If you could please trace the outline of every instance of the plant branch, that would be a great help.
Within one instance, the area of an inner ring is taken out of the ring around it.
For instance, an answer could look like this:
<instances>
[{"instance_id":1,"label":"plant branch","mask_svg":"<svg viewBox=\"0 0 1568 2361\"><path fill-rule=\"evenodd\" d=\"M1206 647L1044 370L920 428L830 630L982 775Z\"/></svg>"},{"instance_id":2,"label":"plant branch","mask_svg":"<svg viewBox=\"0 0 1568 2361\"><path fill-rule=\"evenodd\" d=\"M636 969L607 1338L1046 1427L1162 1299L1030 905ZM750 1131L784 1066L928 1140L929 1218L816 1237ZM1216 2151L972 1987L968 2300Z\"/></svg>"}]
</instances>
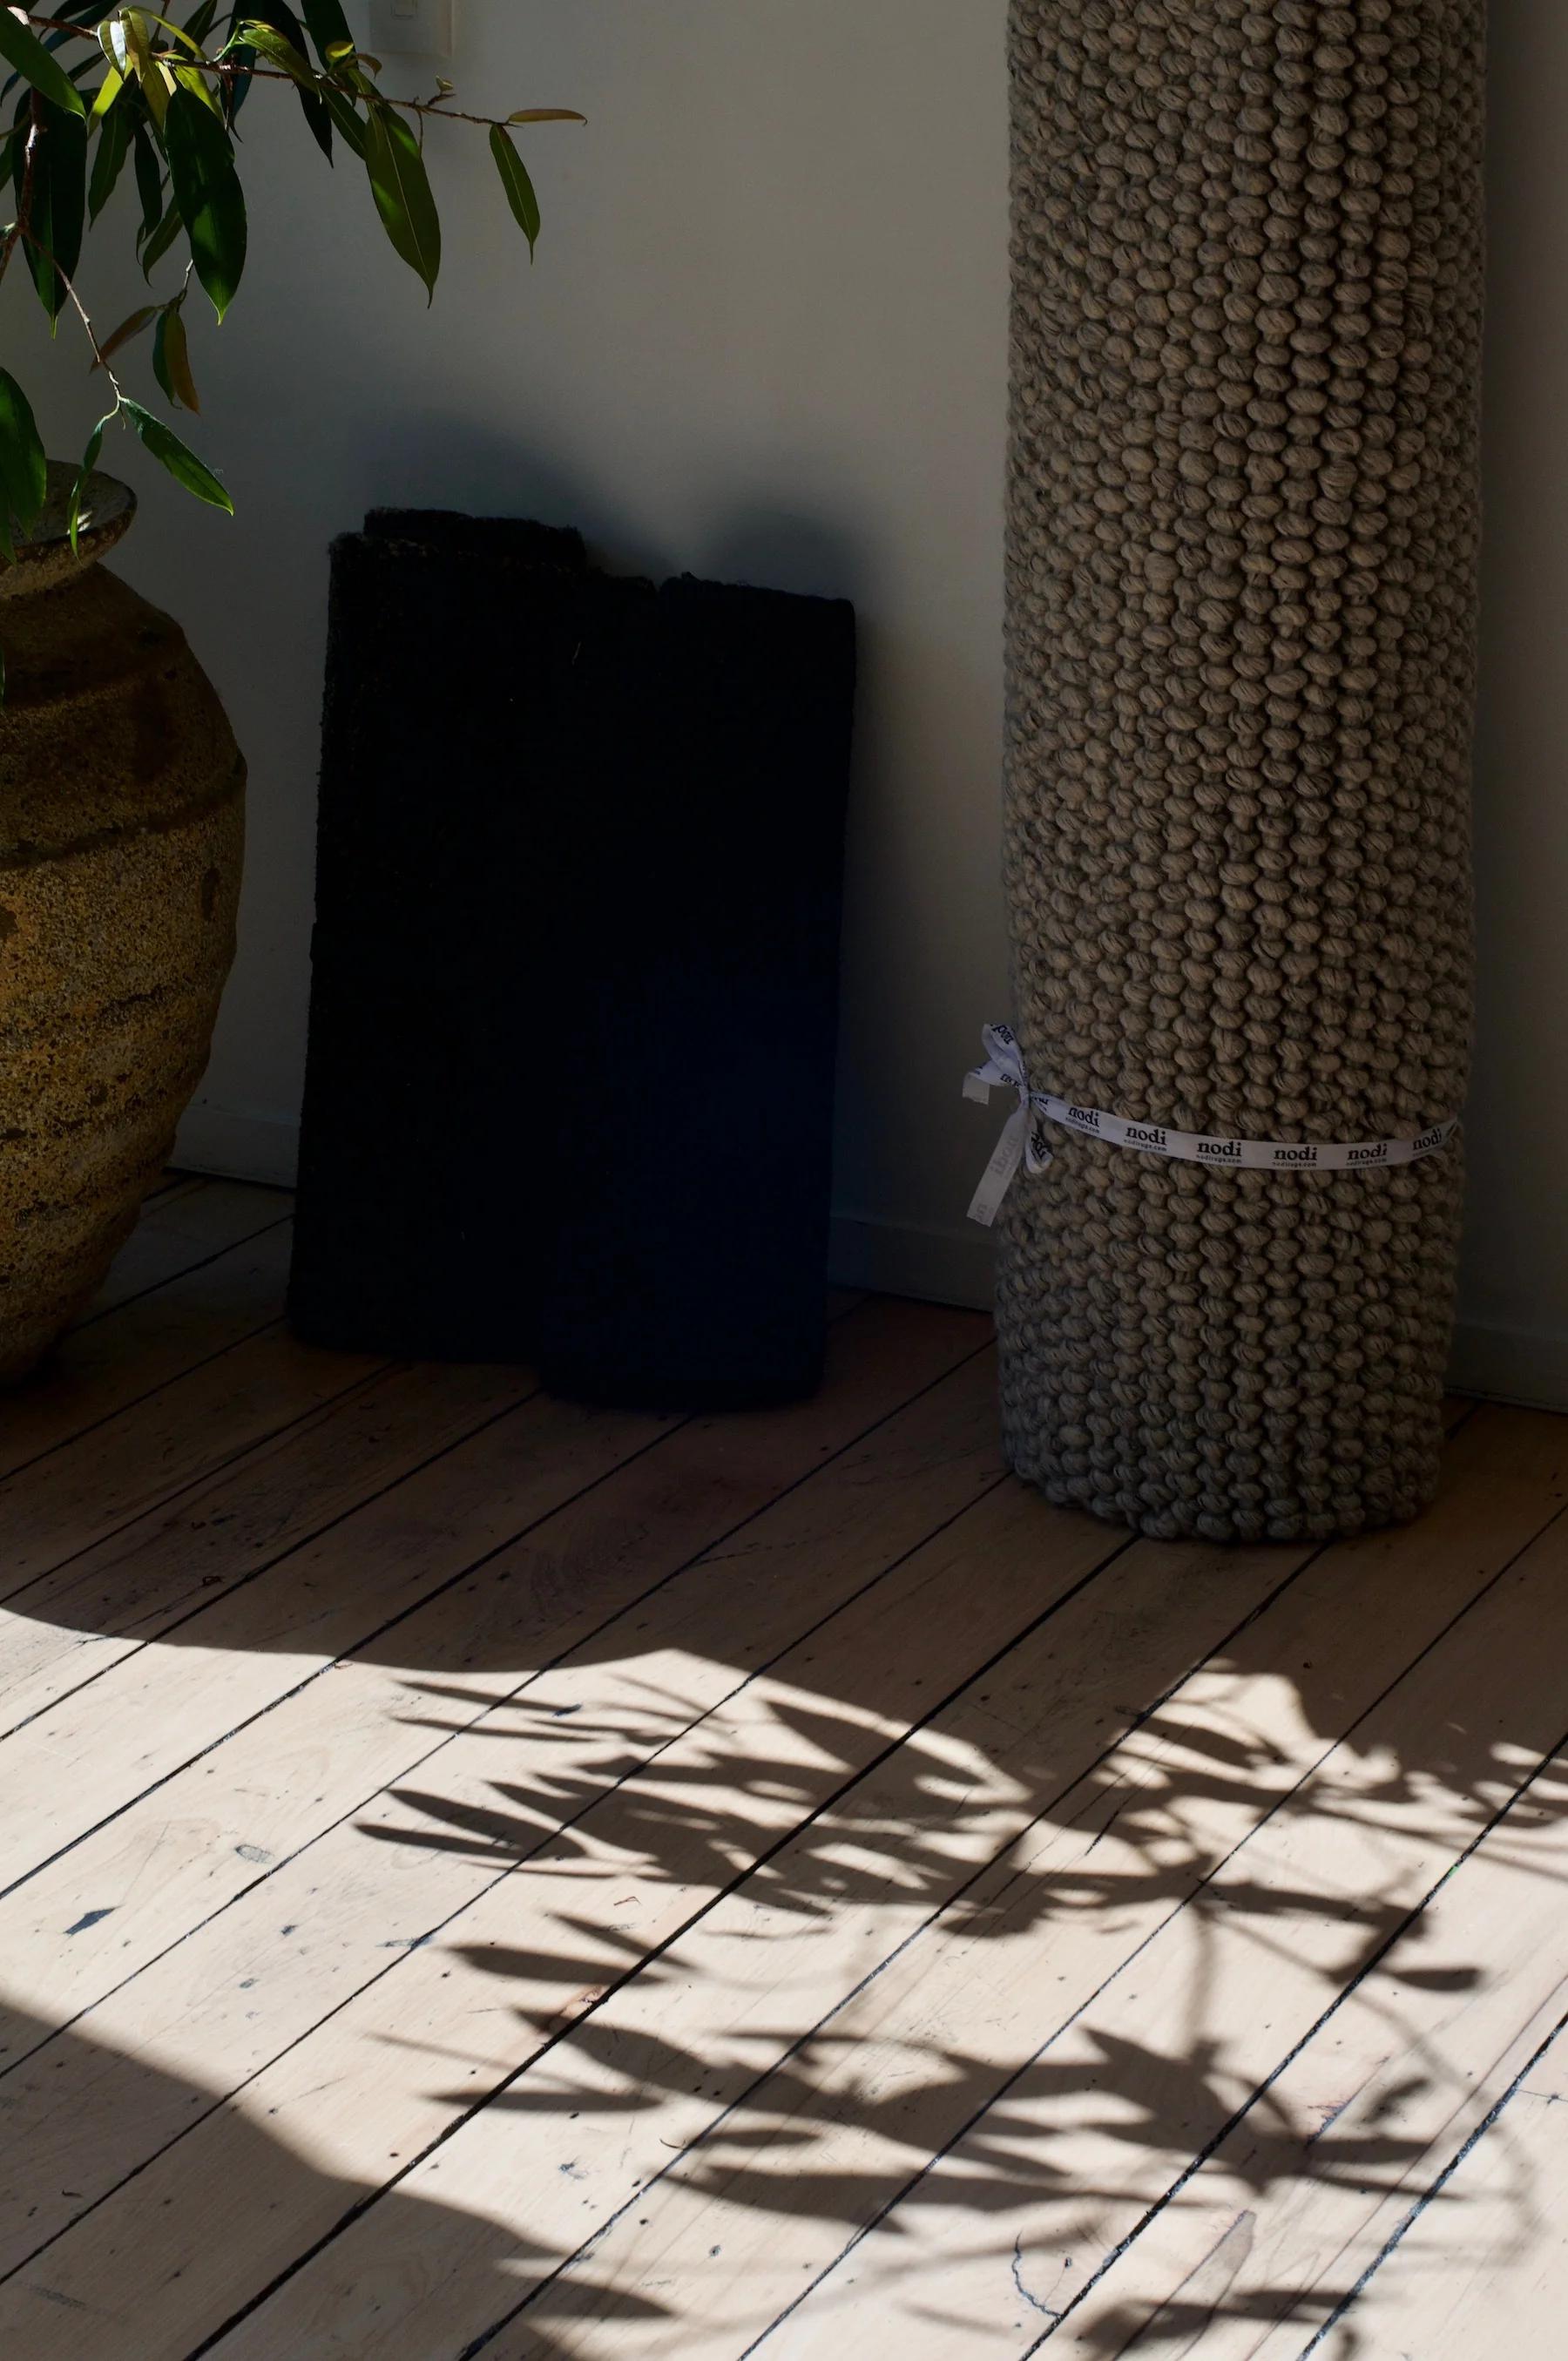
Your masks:
<instances>
[{"instance_id":1,"label":"plant branch","mask_svg":"<svg viewBox=\"0 0 1568 2361\"><path fill-rule=\"evenodd\" d=\"M35 92L31 101L28 136L25 151L25 166L16 217L6 233L0 247L0 280L4 277L16 245L27 233L30 221L36 175L37 152L42 134L41 102Z\"/></svg>"},{"instance_id":2,"label":"plant branch","mask_svg":"<svg viewBox=\"0 0 1568 2361\"><path fill-rule=\"evenodd\" d=\"M29 227L18 219L7 242L11 245L18 236L54 270L79 318L93 355L94 368L102 369L115 396L116 407L125 400L124 390L99 345L92 320L73 282L44 242L36 236Z\"/></svg>"},{"instance_id":3,"label":"plant branch","mask_svg":"<svg viewBox=\"0 0 1568 2361\"><path fill-rule=\"evenodd\" d=\"M389 96L377 89L373 103L407 114L464 123L488 129L508 127L510 118L486 115L465 111L441 102L424 102ZM230 62L170 49L152 51L154 61L178 64L194 71L204 71L223 81L239 71ZM98 29L29 13L27 21L35 30L55 32L96 43ZM243 69L248 78L273 80L300 88L294 76L278 68L251 63ZM365 94L324 71L314 78L318 84L329 86L351 101ZM565 119L582 119L562 110Z\"/></svg>"}]
</instances>

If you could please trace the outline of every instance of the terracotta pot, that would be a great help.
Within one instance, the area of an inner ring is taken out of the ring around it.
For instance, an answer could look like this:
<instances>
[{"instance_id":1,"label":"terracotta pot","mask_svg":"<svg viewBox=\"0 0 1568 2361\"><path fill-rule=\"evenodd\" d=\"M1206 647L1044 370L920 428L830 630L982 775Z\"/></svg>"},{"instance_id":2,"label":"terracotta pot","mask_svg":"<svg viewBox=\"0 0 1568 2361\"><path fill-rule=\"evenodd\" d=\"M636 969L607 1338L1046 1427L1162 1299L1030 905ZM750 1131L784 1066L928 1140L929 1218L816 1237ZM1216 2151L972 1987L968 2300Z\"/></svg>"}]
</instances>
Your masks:
<instances>
[{"instance_id":1,"label":"terracotta pot","mask_svg":"<svg viewBox=\"0 0 1568 2361\"><path fill-rule=\"evenodd\" d=\"M206 1065L221 992L232 961L243 845L244 765L220 703L176 624L97 562L129 529L135 496L108 477L93 478L76 555L63 532L71 469L51 470L50 507L12 566L0 565L0 648L6 664L6 696L0 708L0 1380L30 1369L97 1288L170 1152L176 1126Z\"/></svg>"}]
</instances>

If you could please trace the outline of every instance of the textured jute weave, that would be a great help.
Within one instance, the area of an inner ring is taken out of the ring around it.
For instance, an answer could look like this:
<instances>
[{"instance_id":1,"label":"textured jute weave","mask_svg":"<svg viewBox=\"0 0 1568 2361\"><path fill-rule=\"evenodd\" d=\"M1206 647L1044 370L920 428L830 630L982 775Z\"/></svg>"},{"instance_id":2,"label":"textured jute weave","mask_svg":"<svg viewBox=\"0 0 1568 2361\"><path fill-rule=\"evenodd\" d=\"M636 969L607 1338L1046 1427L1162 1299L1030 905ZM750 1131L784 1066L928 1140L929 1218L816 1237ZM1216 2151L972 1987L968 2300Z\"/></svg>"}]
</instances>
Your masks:
<instances>
[{"instance_id":1,"label":"textured jute weave","mask_svg":"<svg viewBox=\"0 0 1568 2361\"><path fill-rule=\"evenodd\" d=\"M1465 1088L1472 1002L1468 808L1478 539L1477 424L1482 298L1483 0L1014 0L1014 404L1009 530L1009 773L1005 841L1018 1028L1034 1086L1143 1122L1281 1142L1408 1137L1459 1112ZM1414 1514L1434 1489L1462 1189L1459 1143L1422 1165L1339 1175L1214 1171L1058 1134L1053 1170L1016 1182L1004 1214L1001 1296L1005 1437L1012 1463L1049 1494L1163 1536L1326 1537Z\"/></svg>"}]
</instances>

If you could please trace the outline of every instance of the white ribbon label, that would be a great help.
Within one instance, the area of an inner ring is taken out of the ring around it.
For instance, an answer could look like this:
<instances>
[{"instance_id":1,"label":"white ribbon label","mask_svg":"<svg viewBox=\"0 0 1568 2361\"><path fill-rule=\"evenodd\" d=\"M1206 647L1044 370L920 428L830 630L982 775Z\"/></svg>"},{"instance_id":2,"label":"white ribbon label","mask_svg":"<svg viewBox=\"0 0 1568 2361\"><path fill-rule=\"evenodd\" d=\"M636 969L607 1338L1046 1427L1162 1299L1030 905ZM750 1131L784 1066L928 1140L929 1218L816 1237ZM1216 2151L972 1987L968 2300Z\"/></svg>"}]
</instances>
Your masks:
<instances>
[{"instance_id":1,"label":"white ribbon label","mask_svg":"<svg viewBox=\"0 0 1568 2361\"><path fill-rule=\"evenodd\" d=\"M1033 1176L1044 1172L1054 1160L1038 1108L1030 1093L1019 1047L1009 1027L987 1025L981 1037L988 1054L987 1063L965 1078L963 1095L978 1104L988 1104L992 1088L1004 1085L1015 1089L1019 1104L1006 1125L969 1210L969 1218L987 1226L992 1225L1022 1163Z\"/></svg>"},{"instance_id":2,"label":"white ribbon label","mask_svg":"<svg viewBox=\"0 0 1568 2361\"><path fill-rule=\"evenodd\" d=\"M1359 1143L1286 1143L1248 1140L1184 1132L1160 1125L1135 1122L1030 1089L1018 1041L1009 1027L998 1025L982 1029L988 1060L964 1080L964 1097L984 1104L994 1086L1014 1089L1020 1104L1008 1122L970 1209L970 1219L992 1225L1022 1164L1032 1176L1044 1172L1053 1160L1045 1126L1047 1122L1122 1148L1217 1169L1344 1171L1410 1164L1443 1150L1458 1127L1455 1120L1433 1126L1415 1138Z\"/></svg>"}]
</instances>

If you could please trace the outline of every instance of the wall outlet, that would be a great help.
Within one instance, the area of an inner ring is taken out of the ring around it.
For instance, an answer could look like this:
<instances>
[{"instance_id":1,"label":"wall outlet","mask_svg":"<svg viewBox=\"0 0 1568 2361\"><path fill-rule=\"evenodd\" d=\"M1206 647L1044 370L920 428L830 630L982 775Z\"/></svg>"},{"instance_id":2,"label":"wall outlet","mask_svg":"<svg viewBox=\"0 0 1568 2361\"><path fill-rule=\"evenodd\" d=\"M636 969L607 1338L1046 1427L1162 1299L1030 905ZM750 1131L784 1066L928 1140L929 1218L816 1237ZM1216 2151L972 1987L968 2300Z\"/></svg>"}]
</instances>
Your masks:
<instances>
[{"instance_id":1,"label":"wall outlet","mask_svg":"<svg viewBox=\"0 0 1568 2361\"><path fill-rule=\"evenodd\" d=\"M455 0L371 0L368 49L373 55L414 56L448 60L454 55Z\"/></svg>"}]
</instances>

